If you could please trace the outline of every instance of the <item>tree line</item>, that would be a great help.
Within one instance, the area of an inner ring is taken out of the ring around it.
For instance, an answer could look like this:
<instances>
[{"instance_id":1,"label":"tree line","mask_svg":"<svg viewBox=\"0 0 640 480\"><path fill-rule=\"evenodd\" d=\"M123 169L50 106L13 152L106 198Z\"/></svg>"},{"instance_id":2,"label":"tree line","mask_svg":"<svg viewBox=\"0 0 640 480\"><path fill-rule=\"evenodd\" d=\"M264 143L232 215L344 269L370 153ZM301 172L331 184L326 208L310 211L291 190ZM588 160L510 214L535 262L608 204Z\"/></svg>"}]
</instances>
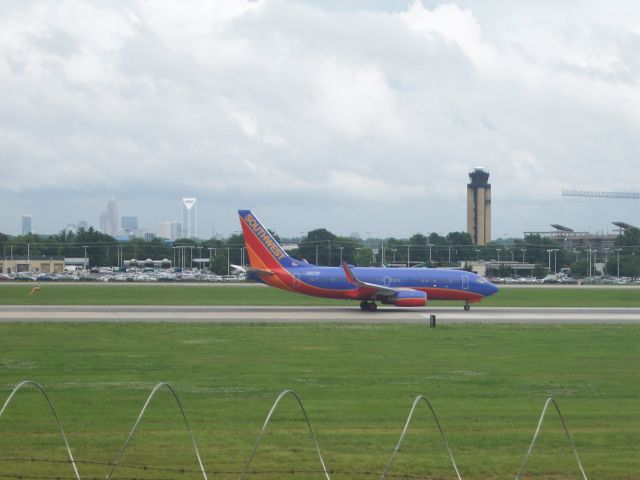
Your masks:
<instances>
[{"instance_id":1,"label":"tree line","mask_svg":"<svg viewBox=\"0 0 640 480\"><path fill-rule=\"evenodd\" d=\"M593 263L606 260L606 273L614 275L633 277L640 277L640 229L626 229L614 242L614 247L606 252L568 249L560 239L531 235L508 242L495 242L485 245L475 245L467 232L451 232L445 236L434 233L427 235L418 233L406 239L389 238L364 240L336 235L323 227L308 232L301 238L292 240L298 247L288 251L290 255L323 266L339 266L341 262L362 266L381 265L421 265L434 267L456 265L477 260L526 262L537 265L534 274L541 276L568 266L578 276L589 276ZM243 234L234 234L225 239L212 238L207 240L179 239L172 242L159 238L133 238L123 243L91 227L74 232L62 231L56 235L44 236L31 234L12 237L0 232L0 243L3 257L82 257L88 256L90 266L121 266L123 260L168 259L175 265L180 265L182 259L186 258L185 266L192 267L194 258L210 258L213 271L220 274L227 273L229 264L247 263ZM501 271L492 273L507 277L511 272L505 265ZM271 232L278 241L283 242L275 232Z\"/></svg>"}]
</instances>

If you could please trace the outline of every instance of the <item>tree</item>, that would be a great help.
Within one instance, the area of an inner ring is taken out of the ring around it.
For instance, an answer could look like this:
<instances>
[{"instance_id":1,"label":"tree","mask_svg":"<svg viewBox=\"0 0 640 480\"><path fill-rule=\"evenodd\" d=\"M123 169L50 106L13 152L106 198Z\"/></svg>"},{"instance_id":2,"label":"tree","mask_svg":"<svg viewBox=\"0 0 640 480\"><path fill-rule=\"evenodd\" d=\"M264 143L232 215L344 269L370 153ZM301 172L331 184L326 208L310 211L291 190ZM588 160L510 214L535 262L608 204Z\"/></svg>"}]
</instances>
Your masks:
<instances>
[{"instance_id":1,"label":"tree","mask_svg":"<svg viewBox=\"0 0 640 480\"><path fill-rule=\"evenodd\" d=\"M335 242L338 237L331 232L323 228L319 228L308 232L306 236L302 238L299 244L298 253L300 257L305 259L311 263L316 263L316 253L317 255L317 265L331 265L331 257L335 255L336 246ZM333 247L334 252L332 252L332 241Z\"/></svg>"},{"instance_id":2,"label":"tree","mask_svg":"<svg viewBox=\"0 0 640 480\"><path fill-rule=\"evenodd\" d=\"M532 274L534 277L539 278L537 279L543 278L548 274L547 265L546 265L542 263L537 263L534 268Z\"/></svg>"},{"instance_id":3,"label":"tree","mask_svg":"<svg viewBox=\"0 0 640 480\"><path fill-rule=\"evenodd\" d=\"M573 277L579 278L583 278L589 276L589 271L590 265L587 260L579 260L573 264L571 268L571 273Z\"/></svg>"}]
</instances>

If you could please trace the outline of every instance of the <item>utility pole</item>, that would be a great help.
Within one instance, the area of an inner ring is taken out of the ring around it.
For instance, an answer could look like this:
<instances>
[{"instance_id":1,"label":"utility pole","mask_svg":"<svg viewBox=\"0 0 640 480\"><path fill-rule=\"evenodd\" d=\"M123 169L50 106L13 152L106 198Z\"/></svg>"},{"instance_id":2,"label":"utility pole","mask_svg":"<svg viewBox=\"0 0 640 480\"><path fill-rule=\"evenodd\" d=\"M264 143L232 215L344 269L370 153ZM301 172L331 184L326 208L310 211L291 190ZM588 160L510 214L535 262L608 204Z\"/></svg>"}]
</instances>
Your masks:
<instances>
[{"instance_id":1,"label":"utility pole","mask_svg":"<svg viewBox=\"0 0 640 480\"><path fill-rule=\"evenodd\" d=\"M619 248L615 249L615 250L617 253L617 277L620 278L620 251L623 249Z\"/></svg>"}]
</instances>

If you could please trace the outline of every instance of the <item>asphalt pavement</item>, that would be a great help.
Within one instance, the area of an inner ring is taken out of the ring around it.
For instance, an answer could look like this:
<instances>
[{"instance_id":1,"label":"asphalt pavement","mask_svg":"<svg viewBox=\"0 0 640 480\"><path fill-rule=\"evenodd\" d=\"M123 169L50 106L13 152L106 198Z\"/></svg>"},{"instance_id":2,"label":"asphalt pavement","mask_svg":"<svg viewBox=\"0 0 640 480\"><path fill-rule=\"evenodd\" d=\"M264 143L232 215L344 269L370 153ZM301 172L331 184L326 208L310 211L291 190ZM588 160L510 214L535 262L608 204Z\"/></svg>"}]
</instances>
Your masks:
<instances>
[{"instance_id":1,"label":"asphalt pavement","mask_svg":"<svg viewBox=\"0 0 640 480\"><path fill-rule=\"evenodd\" d=\"M471 323L554 324L558 323L613 324L640 323L640 308L510 308L474 307L468 313L460 307L444 307L403 309L391 307L381 307L375 312L362 312L355 303L352 307L219 306L0 306L0 322L150 322L253 323L430 323L430 315L436 315L436 323Z\"/></svg>"}]
</instances>

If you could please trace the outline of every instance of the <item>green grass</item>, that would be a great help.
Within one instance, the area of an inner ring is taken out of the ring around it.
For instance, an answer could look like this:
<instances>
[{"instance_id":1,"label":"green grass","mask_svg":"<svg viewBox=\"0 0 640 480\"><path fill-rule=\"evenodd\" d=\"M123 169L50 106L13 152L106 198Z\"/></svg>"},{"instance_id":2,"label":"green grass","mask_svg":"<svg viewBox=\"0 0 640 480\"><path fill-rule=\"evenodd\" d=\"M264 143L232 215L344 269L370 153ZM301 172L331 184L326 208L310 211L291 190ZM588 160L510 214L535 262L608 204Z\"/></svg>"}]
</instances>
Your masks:
<instances>
[{"instance_id":1,"label":"green grass","mask_svg":"<svg viewBox=\"0 0 640 480\"><path fill-rule=\"evenodd\" d=\"M45 386L61 417L77 459L109 463L116 455L154 383L167 380L176 388L190 420L207 468L215 471L238 471L246 460L261 425L276 395L285 388L293 388L303 399L329 468L346 472L381 471L399 435L414 396L426 393L437 411L465 479L513 479L530 441L546 396L557 398L590 478L637 479L640 468L640 325L527 326L483 325L445 326L431 329L415 325L352 325L85 324L0 324L0 403L7 397L12 386L27 377ZM9 457L64 458L61 442L44 403L34 389L20 392L0 423L0 472L71 477L69 465L2 461ZM196 463L175 404L164 391L151 403L124 463L193 469ZM258 470L305 470L318 468L301 416L292 398L284 400L252 466ZM420 408L392 473L454 478L426 408ZM576 479L580 477L555 415L549 415L529 466L530 478ZM114 478L195 478L199 476L123 469ZM106 466L80 463L82 476L105 477ZM319 474L297 475L250 476L250 478L321 478ZM379 478L352 473L331 476L335 479ZM239 478L235 475L215 474L216 479Z\"/></svg>"},{"instance_id":2,"label":"green grass","mask_svg":"<svg viewBox=\"0 0 640 480\"><path fill-rule=\"evenodd\" d=\"M88 284L66 285L42 284L41 292L29 297L33 284L0 284L0 305L203 305L284 305L305 306L328 305L346 305L355 306L354 302L318 298L295 294L276 289L259 286L240 287L230 286L134 285L103 285ZM592 288L540 287L528 288L503 288L495 295L476 305L479 306L518 307L640 307L640 289L629 287L618 288L612 287ZM463 302L442 302L434 301L432 305L455 305Z\"/></svg>"}]
</instances>

